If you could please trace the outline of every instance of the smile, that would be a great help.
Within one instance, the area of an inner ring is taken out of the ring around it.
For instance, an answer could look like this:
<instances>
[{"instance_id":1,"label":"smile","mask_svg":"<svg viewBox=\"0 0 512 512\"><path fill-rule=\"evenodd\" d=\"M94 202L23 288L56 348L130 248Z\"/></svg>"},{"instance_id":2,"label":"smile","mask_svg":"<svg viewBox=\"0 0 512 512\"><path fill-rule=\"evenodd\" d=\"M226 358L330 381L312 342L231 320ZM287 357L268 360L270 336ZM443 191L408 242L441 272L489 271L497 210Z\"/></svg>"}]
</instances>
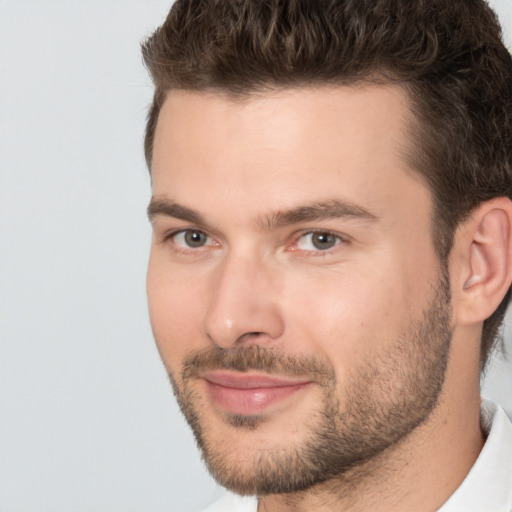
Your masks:
<instances>
[{"instance_id":1,"label":"smile","mask_svg":"<svg viewBox=\"0 0 512 512\"><path fill-rule=\"evenodd\" d=\"M292 378L276 377L265 375L238 373L227 371L211 371L201 375L206 384L208 394L213 404L223 411L229 413L243 415L254 415L263 413L266 409L273 405L281 402L312 384L311 380Z\"/></svg>"}]
</instances>

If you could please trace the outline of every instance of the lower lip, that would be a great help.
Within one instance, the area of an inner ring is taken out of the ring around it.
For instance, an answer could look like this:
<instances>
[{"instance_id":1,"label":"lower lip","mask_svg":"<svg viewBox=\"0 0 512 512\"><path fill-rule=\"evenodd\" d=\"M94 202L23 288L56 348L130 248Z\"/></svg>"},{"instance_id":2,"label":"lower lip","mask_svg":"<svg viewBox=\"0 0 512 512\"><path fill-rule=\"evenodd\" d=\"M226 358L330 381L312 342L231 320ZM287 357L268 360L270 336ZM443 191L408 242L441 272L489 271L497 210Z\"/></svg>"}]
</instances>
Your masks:
<instances>
[{"instance_id":1,"label":"lower lip","mask_svg":"<svg viewBox=\"0 0 512 512\"><path fill-rule=\"evenodd\" d=\"M294 385L284 386L265 387L246 389L227 387L207 381L206 382L209 394L212 401L215 405L225 412L242 415L256 415L261 414L268 408L273 405L283 401L303 389L310 385L310 383L303 383Z\"/></svg>"}]
</instances>

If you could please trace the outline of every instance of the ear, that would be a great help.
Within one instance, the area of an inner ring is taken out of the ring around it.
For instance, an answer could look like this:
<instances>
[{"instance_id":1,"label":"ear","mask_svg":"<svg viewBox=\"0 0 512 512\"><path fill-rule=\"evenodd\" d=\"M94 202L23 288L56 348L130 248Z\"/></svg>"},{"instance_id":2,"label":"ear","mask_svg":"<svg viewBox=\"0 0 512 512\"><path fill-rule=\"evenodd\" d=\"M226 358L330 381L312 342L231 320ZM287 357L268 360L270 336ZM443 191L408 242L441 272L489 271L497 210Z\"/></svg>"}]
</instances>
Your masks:
<instances>
[{"instance_id":1,"label":"ear","mask_svg":"<svg viewBox=\"0 0 512 512\"><path fill-rule=\"evenodd\" d=\"M456 323L460 325L468 325L482 322L490 316L497 308L512 283L512 202L507 198L502 197L482 203L471 213L470 217L457 228L451 255L452 296Z\"/></svg>"}]
</instances>

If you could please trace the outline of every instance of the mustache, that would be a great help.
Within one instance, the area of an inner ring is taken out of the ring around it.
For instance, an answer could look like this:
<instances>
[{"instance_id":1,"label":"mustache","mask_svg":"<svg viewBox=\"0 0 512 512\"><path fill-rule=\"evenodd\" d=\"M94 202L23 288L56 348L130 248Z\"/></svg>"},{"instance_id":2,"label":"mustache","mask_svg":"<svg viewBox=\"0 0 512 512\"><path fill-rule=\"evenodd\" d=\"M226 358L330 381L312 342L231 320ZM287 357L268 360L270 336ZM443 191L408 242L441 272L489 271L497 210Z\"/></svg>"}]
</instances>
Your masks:
<instances>
[{"instance_id":1,"label":"mustache","mask_svg":"<svg viewBox=\"0 0 512 512\"><path fill-rule=\"evenodd\" d=\"M214 370L229 370L243 372L254 370L270 374L275 374L283 376L308 376L312 380L321 384L329 382L331 385L335 380L334 369L331 364L314 356L285 354L275 349L254 345L245 347L240 347L233 349L225 349L218 347L214 347L200 350L189 355L184 362L182 369L182 377L183 381L194 378L199 378L202 372Z\"/></svg>"}]
</instances>

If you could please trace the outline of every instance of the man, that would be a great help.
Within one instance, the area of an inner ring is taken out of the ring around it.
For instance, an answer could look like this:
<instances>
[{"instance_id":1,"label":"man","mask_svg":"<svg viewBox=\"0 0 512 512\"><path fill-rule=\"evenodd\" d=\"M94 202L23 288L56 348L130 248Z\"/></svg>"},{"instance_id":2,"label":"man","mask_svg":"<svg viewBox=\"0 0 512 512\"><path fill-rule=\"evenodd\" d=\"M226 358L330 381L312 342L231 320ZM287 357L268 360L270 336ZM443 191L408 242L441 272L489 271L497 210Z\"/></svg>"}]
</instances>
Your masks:
<instances>
[{"instance_id":1,"label":"man","mask_svg":"<svg viewBox=\"0 0 512 512\"><path fill-rule=\"evenodd\" d=\"M157 88L149 115L145 147L154 193L148 210L154 231L148 275L149 308L155 339L182 410L193 430L207 466L217 481L232 492L209 511L454 511L509 512L512 508L512 425L499 405L480 402L479 378L502 322L512 282L512 59L502 43L497 19L484 0L314 0L177 0L164 24L143 46L144 58Z\"/></svg>"}]
</instances>

